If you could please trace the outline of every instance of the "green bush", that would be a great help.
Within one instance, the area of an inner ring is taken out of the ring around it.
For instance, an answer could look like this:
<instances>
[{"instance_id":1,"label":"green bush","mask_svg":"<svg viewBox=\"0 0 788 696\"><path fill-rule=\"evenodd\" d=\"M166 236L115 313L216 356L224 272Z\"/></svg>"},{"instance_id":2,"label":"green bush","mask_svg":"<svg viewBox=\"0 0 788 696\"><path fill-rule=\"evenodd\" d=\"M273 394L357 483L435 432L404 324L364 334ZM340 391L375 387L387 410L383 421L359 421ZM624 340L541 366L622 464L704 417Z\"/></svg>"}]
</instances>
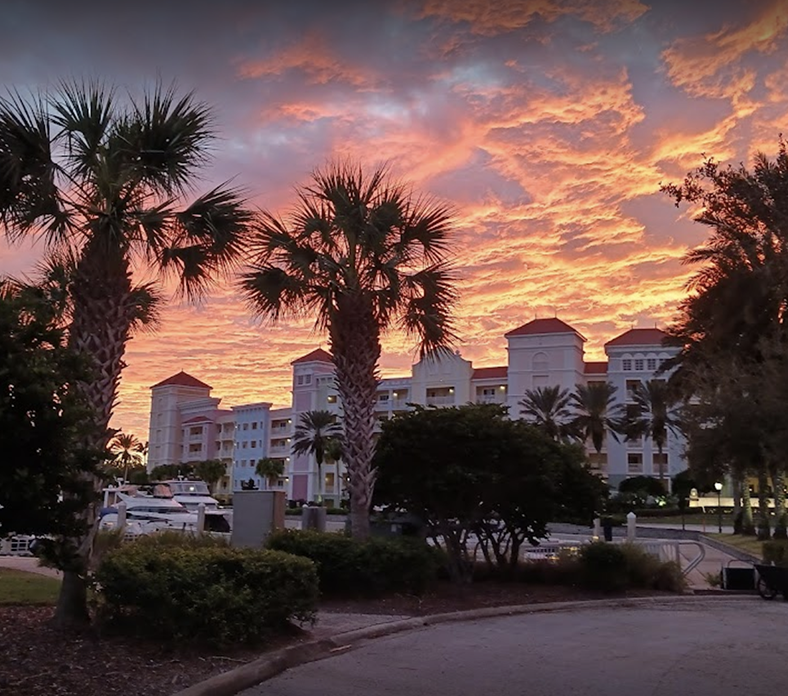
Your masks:
<instances>
[{"instance_id":1,"label":"green bush","mask_svg":"<svg viewBox=\"0 0 788 696\"><path fill-rule=\"evenodd\" d=\"M394 592L421 593L436 579L440 561L440 552L420 540L412 538L372 538L362 543L339 533L324 533L307 530L282 530L273 533L268 540L268 548L286 552L311 559L317 566L321 592L329 596L379 595Z\"/></svg>"},{"instance_id":2,"label":"green bush","mask_svg":"<svg viewBox=\"0 0 788 696\"><path fill-rule=\"evenodd\" d=\"M171 535L153 535L122 546L108 553L101 563L96 574L105 618L115 624L130 624L153 636L219 644L258 641L273 629L282 628L291 618L301 622L313 620L319 594L316 568L310 560L275 551L230 548L209 537L191 537L180 535L180 543Z\"/></svg>"},{"instance_id":3,"label":"green bush","mask_svg":"<svg viewBox=\"0 0 788 696\"><path fill-rule=\"evenodd\" d=\"M773 540L763 542L762 547L762 553L763 559L766 564L772 564L782 566L788 566L788 542L781 540Z\"/></svg>"},{"instance_id":4,"label":"green bush","mask_svg":"<svg viewBox=\"0 0 788 696\"><path fill-rule=\"evenodd\" d=\"M627 587L629 579L627 557L620 545L601 542L594 542L583 547L580 552L580 562L582 583L588 588L608 592L623 591Z\"/></svg>"}]
</instances>

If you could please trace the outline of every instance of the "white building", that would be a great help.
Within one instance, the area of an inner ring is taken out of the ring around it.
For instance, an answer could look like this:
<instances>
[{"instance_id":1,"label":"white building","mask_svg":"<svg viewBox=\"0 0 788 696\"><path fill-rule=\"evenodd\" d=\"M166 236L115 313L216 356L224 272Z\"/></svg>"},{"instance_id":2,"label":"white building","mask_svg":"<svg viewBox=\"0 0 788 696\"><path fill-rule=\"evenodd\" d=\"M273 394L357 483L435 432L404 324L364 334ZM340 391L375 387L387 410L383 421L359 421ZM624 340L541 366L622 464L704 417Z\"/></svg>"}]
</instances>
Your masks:
<instances>
[{"instance_id":1,"label":"white building","mask_svg":"<svg viewBox=\"0 0 788 696\"><path fill-rule=\"evenodd\" d=\"M292 400L290 408L274 409L266 402L234 406L230 412L219 409L220 399L210 397L211 387L182 372L152 387L152 398L149 469L157 464L218 456L227 460L227 433L233 432L232 476L228 474L228 485L235 491L251 477L262 490L270 484L254 474L256 462L265 457L283 460L286 475L272 486L286 489L289 499L313 500L321 492L328 504L338 504L342 490L342 472L334 463L324 463L320 487L314 458L291 453L292 439L301 414L314 410L341 411L330 354L319 348L293 362ZM375 409L380 420L407 409L409 403L439 406L461 405L470 402L507 404L511 417L518 417L526 390L555 385L572 391L579 384L607 381L617 387L618 404L628 401L634 382L650 380L661 364L678 350L661 346L666 334L658 329L632 329L604 344L608 362L588 362L584 360L585 338L570 325L556 318L534 320L505 334L508 365L476 368L457 352L435 359L425 359L412 366L411 375L380 380ZM658 476L660 458L651 441L620 442L608 435L601 455L589 450L591 465L614 486L633 475ZM662 455L666 476L672 476L685 468L681 439L669 433L667 449Z\"/></svg>"}]
</instances>

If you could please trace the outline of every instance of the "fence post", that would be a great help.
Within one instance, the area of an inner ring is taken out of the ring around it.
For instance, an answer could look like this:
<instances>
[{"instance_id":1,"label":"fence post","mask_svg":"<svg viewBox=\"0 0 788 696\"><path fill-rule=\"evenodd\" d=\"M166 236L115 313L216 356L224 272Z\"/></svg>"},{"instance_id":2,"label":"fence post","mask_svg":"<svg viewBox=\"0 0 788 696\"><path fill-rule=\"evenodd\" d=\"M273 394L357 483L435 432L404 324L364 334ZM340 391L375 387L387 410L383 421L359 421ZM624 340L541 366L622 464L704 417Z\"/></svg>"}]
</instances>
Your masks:
<instances>
[{"instance_id":1,"label":"fence post","mask_svg":"<svg viewBox=\"0 0 788 696\"><path fill-rule=\"evenodd\" d=\"M598 517L593 519L593 540L596 541L602 536L601 518Z\"/></svg>"},{"instance_id":2,"label":"fence post","mask_svg":"<svg viewBox=\"0 0 788 696\"><path fill-rule=\"evenodd\" d=\"M117 528L122 531L125 529L127 517L127 505L125 502L121 502L116 505L117 511Z\"/></svg>"},{"instance_id":3,"label":"fence post","mask_svg":"<svg viewBox=\"0 0 788 696\"><path fill-rule=\"evenodd\" d=\"M634 512L627 513L627 537L628 541L633 541L636 537L636 527L637 517Z\"/></svg>"},{"instance_id":4,"label":"fence post","mask_svg":"<svg viewBox=\"0 0 788 696\"><path fill-rule=\"evenodd\" d=\"M205 527L205 514L206 508L205 503L199 503L198 507L197 518L197 534L203 534Z\"/></svg>"}]
</instances>

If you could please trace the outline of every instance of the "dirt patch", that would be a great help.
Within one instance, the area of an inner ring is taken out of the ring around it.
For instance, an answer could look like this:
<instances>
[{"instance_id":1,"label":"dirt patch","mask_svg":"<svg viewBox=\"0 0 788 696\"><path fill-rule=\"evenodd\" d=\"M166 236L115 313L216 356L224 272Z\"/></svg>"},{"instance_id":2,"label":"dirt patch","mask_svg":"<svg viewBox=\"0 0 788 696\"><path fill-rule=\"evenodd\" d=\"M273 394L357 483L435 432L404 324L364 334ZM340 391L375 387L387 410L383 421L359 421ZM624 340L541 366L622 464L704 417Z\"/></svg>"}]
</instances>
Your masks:
<instances>
[{"instance_id":1,"label":"dirt patch","mask_svg":"<svg viewBox=\"0 0 788 696\"><path fill-rule=\"evenodd\" d=\"M178 646L133 638L90 633L65 635L51 625L52 607L4 606L0 611L0 696L108 696L133 694L137 696L166 696L258 657L265 652L310 639L310 632L293 627L291 632L257 648L212 649L190 650ZM459 590L445 583L422 597L399 595L379 599L326 601L321 604L320 612L418 616L477 608L533 603L606 598L611 597L568 587L527 586L513 583L484 582ZM627 593L630 597L652 595L656 592Z\"/></svg>"}]
</instances>

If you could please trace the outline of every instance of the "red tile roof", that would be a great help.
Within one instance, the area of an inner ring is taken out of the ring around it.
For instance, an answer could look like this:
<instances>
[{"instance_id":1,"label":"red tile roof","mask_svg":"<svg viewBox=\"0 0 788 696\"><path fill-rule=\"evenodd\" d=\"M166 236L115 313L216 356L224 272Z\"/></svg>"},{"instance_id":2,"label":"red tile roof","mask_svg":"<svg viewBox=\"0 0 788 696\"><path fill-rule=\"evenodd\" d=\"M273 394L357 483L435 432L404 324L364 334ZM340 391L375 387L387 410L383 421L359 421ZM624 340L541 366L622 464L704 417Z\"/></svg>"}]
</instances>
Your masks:
<instances>
[{"instance_id":1,"label":"red tile roof","mask_svg":"<svg viewBox=\"0 0 788 696\"><path fill-rule=\"evenodd\" d=\"M332 358L329 353L321 348L319 348L291 362L291 364L297 364L311 362L332 362Z\"/></svg>"},{"instance_id":2,"label":"red tile roof","mask_svg":"<svg viewBox=\"0 0 788 696\"><path fill-rule=\"evenodd\" d=\"M574 333L582 337L577 330L558 318L548 318L546 319L535 319L521 326L506 333L504 337L528 335L559 333Z\"/></svg>"},{"instance_id":3,"label":"red tile roof","mask_svg":"<svg viewBox=\"0 0 788 696\"><path fill-rule=\"evenodd\" d=\"M606 374L608 369L608 362L585 362L584 365L584 374Z\"/></svg>"},{"instance_id":4,"label":"red tile roof","mask_svg":"<svg viewBox=\"0 0 788 696\"><path fill-rule=\"evenodd\" d=\"M205 416L197 416L183 422L183 425L192 424L202 422L213 422L212 419Z\"/></svg>"},{"instance_id":5,"label":"red tile roof","mask_svg":"<svg viewBox=\"0 0 788 696\"><path fill-rule=\"evenodd\" d=\"M204 388L211 389L210 385L209 385L182 371L152 386L151 389L153 388L165 386L180 386Z\"/></svg>"},{"instance_id":6,"label":"red tile roof","mask_svg":"<svg viewBox=\"0 0 788 696\"><path fill-rule=\"evenodd\" d=\"M477 368L473 370L472 377L473 380L486 379L506 379L508 372L508 366L498 366L496 367Z\"/></svg>"},{"instance_id":7,"label":"red tile roof","mask_svg":"<svg viewBox=\"0 0 788 696\"><path fill-rule=\"evenodd\" d=\"M650 346L655 345L662 346L664 339L669 335L661 329L653 328L643 328L641 329L631 329L606 343L605 346L625 346L646 345Z\"/></svg>"}]
</instances>

